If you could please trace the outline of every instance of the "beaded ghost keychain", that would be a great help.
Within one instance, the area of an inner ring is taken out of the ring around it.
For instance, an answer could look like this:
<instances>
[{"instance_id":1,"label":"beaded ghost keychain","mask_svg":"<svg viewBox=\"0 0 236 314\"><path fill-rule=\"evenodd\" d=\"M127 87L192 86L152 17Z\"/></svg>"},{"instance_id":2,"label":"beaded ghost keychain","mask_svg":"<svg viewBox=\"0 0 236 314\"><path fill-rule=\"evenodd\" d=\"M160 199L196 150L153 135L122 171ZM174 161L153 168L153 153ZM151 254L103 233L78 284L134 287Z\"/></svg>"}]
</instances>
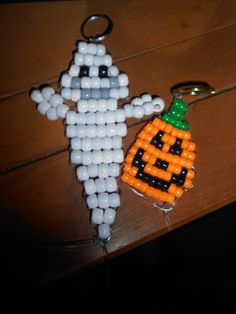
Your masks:
<instances>
[{"instance_id":1,"label":"beaded ghost keychain","mask_svg":"<svg viewBox=\"0 0 236 314\"><path fill-rule=\"evenodd\" d=\"M188 104L182 100L183 95L197 95L205 93L213 93L214 89L204 82L191 83L183 85L180 84L173 87L171 91L174 96L174 98L169 110L160 118L156 116L144 126L137 136L136 140L129 150L125 160L122 177L122 181L126 183L135 191L139 194L152 201L154 205L165 211L171 210L175 205L176 200L186 191L192 187L192 181L195 175L193 164L195 157L196 144L192 141L188 123L184 118L188 108Z\"/></svg>"},{"instance_id":2,"label":"beaded ghost keychain","mask_svg":"<svg viewBox=\"0 0 236 314\"><path fill-rule=\"evenodd\" d=\"M111 55L107 53L105 45L100 42L112 31L113 23L108 16L99 14L88 17L81 26L81 32L87 41L79 41L77 49L68 71L62 74L60 81L60 95L50 86L32 90L30 97L37 103L37 110L51 121L60 118L65 118L66 128L66 136L70 141L70 162L78 166L76 170L77 178L83 184L86 203L91 212L91 221L97 230L98 242L104 247L105 243L111 238L111 227L115 220L116 212L120 205L120 195L116 178L120 175L120 166L124 160L124 155L122 147L122 138L127 135L127 126L125 122L126 118L133 117L140 118L155 111L160 113L164 107L164 101L160 98L152 98L148 93L133 99L132 105L127 105L123 108L118 108L118 99L125 99L129 96L128 77L125 73L121 73L113 63ZM98 19L104 19L107 23L107 28L102 34L87 36L85 32L86 25ZM73 102L76 106L75 110L68 107L64 100Z\"/></svg>"}]
</instances>

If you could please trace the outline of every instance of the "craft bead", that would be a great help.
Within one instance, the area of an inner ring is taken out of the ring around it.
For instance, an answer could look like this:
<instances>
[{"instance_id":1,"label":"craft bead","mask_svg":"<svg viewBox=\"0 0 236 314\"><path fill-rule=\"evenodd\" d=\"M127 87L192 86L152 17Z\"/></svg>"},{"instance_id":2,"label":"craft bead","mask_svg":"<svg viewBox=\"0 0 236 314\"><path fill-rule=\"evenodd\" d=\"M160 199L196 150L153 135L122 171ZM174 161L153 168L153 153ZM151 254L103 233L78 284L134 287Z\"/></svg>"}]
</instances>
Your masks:
<instances>
[{"instance_id":1,"label":"craft bead","mask_svg":"<svg viewBox=\"0 0 236 314\"><path fill-rule=\"evenodd\" d=\"M102 99L98 99L97 102L97 108L99 112L105 112L107 109L107 103L106 99L100 98Z\"/></svg>"},{"instance_id":2,"label":"craft bead","mask_svg":"<svg viewBox=\"0 0 236 314\"><path fill-rule=\"evenodd\" d=\"M110 77L109 79L109 83L111 88L118 88L119 86L119 81L118 77Z\"/></svg>"},{"instance_id":3,"label":"craft bead","mask_svg":"<svg viewBox=\"0 0 236 314\"><path fill-rule=\"evenodd\" d=\"M112 137L112 148L115 149L120 149L122 146L122 137L117 135L117 136Z\"/></svg>"},{"instance_id":4,"label":"craft bead","mask_svg":"<svg viewBox=\"0 0 236 314\"><path fill-rule=\"evenodd\" d=\"M101 178L107 178L110 174L111 170L110 172L110 166L113 164L109 164L109 167L108 164L99 164L98 167L98 177Z\"/></svg>"},{"instance_id":5,"label":"craft bead","mask_svg":"<svg viewBox=\"0 0 236 314\"><path fill-rule=\"evenodd\" d=\"M87 46L87 52L90 54L95 55L97 52L97 45L94 43L88 43Z\"/></svg>"},{"instance_id":6,"label":"craft bead","mask_svg":"<svg viewBox=\"0 0 236 314\"><path fill-rule=\"evenodd\" d=\"M98 203L99 207L104 209L109 207L109 194L107 193L99 193L98 196Z\"/></svg>"},{"instance_id":7,"label":"craft bead","mask_svg":"<svg viewBox=\"0 0 236 314\"><path fill-rule=\"evenodd\" d=\"M77 125L77 132L76 136L80 137L78 138L83 138L87 136L87 129L85 125Z\"/></svg>"},{"instance_id":8,"label":"craft bead","mask_svg":"<svg viewBox=\"0 0 236 314\"><path fill-rule=\"evenodd\" d=\"M96 122L98 125L103 124L105 124L106 120L106 118L105 113L101 112L97 112L96 115Z\"/></svg>"},{"instance_id":9,"label":"craft bead","mask_svg":"<svg viewBox=\"0 0 236 314\"><path fill-rule=\"evenodd\" d=\"M116 122L116 118L115 115L116 111L108 111L105 113L105 117L106 123L110 124L108 123L114 123Z\"/></svg>"},{"instance_id":10,"label":"craft bead","mask_svg":"<svg viewBox=\"0 0 236 314\"><path fill-rule=\"evenodd\" d=\"M99 68L96 66L90 66L89 71L89 76L92 77L97 77L99 72Z\"/></svg>"},{"instance_id":11,"label":"craft bead","mask_svg":"<svg viewBox=\"0 0 236 314\"><path fill-rule=\"evenodd\" d=\"M89 54L85 54L84 59L84 64L87 66L92 66L94 62L94 56L93 55L88 53Z\"/></svg>"},{"instance_id":12,"label":"craft bead","mask_svg":"<svg viewBox=\"0 0 236 314\"><path fill-rule=\"evenodd\" d=\"M111 233L110 226L107 224L103 223L99 225L98 226L98 237L102 240L104 241L109 239L111 237Z\"/></svg>"},{"instance_id":13,"label":"craft bead","mask_svg":"<svg viewBox=\"0 0 236 314\"><path fill-rule=\"evenodd\" d=\"M87 124L91 124L95 125L96 121L96 116L94 112L88 112L90 113L86 113L86 122Z\"/></svg>"},{"instance_id":14,"label":"craft bead","mask_svg":"<svg viewBox=\"0 0 236 314\"><path fill-rule=\"evenodd\" d=\"M136 106L142 106L143 102L143 101L140 97L136 97L131 100L131 104L135 105Z\"/></svg>"},{"instance_id":15,"label":"craft bead","mask_svg":"<svg viewBox=\"0 0 236 314\"><path fill-rule=\"evenodd\" d=\"M72 76L72 83L73 81L73 77L78 77L79 73L79 68L76 64L72 64L70 67L69 71L69 75ZM80 86L75 87L77 88ZM73 86L72 88L74 88Z\"/></svg>"},{"instance_id":16,"label":"craft bead","mask_svg":"<svg viewBox=\"0 0 236 314\"><path fill-rule=\"evenodd\" d=\"M77 123L77 115L75 111L69 110L68 112L67 110L66 119L66 123L72 125Z\"/></svg>"},{"instance_id":17,"label":"craft bead","mask_svg":"<svg viewBox=\"0 0 236 314\"><path fill-rule=\"evenodd\" d=\"M113 152L114 151L110 150L107 149L103 151L103 162L108 164L113 162Z\"/></svg>"},{"instance_id":18,"label":"craft bead","mask_svg":"<svg viewBox=\"0 0 236 314\"><path fill-rule=\"evenodd\" d=\"M98 56L102 56L105 55L106 51L106 49L104 45L102 44L98 44L97 47L97 54Z\"/></svg>"},{"instance_id":19,"label":"craft bead","mask_svg":"<svg viewBox=\"0 0 236 314\"><path fill-rule=\"evenodd\" d=\"M102 66L99 66L99 77L102 78L107 78L108 76L108 67L104 65L100 65Z\"/></svg>"},{"instance_id":20,"label":"craft bead","mask_svg":"<svg viewBox=\"0 0 236 314\"><path fill-rule=\"evenodd\" d=\"M84 180L90 179L88 178L92 175L89 174L86 166L81 166L76 169L77 179L81 181L86 181Z\"/></svg>"},{"instance_id":21,"label":"craft bead","mask_svg":"<svg viewBox=\"0 0 236 314\"><path fill-rule=\"evenodd\" d=\"M116 208L120 206L120 197L118 193L112 193L110 194L109 195L109 207Z\"/></svg>"},{"instance_id":22,"label":"craft bead","mask_svg":"<svg viewBox=\"0 0 236 314\"><path fill-rule=\"evenodd\" d=\"M71 148L74 150L80 150L82 146L81 145L81 139L77 137L75 137L71 139Z\"/></svg>"},{"instance_id":23,"label":"craft bead","mask_svg":"<svg viewBox=\"0 0 236 314\"><path fill-rule=\"evenodd\" d=\"M72 77L71 84L71 88L74 89L79 89L81 86L81 79L77 77Z\"/></svg>"},{"instance_id":24,"label":"craft bead","mask_svg":"<svg viewBox=\"0 0 236 314\"><path fill-rule=\"evenodd\" d=\"M85 181L84 180L84 185L85 193L88 195L96 193L96 187L95 183L93 179L89 179Z\"/></svg>"},{"instance_id":25,"label":"craft bead","mask_svg":"<svg viewBox=\"0 0 236 314\"><path fill-rule=\"evenodd\" d=\"M101 83L100 81L101 85L101 88L110 88L110 82L109 78L101 78Z\"/></svg>"},{"instance_id":26,"label":"craft bead","mask_svg":"<svg viewBox=\"0 0 236 314\"><path fill-rule=\"evenodd\" d=\"M89 152L85 151L87 152L82 152L81 159L81 163L84 165L90 165L92 162L92 154L93 153Z\"/></svg>"},{"instance_id":27,"label":"craft bead","mask_svg":"<svg viewBox=\"0 0 236 314\"><path fill-rule=\"evenodd\" d=\"M128 86L129 82L128 77L125 73L120 74L118 77L120 87L121 86Z\"/></svg>"},{"instance_id":28,"label":"craft bead","mask_svg":"<svg viewBox=\"0 0 236 314\"><path fill-rule=\"evenodd\" d=\"M155 112L162 112L165 106L164 100L161 98L157 97L153 99L152 102L154 106L155 110Z\"/></svg>"},{"instance_id":29,"label":"craft bead","mask_svg":"<svg viewBox=\"0 0 236 314\"><path fill-rule=\"evenodd\" d=\"M92 125L87 125L86 128L86 136L92 138L96 136L97 134L97 130L96 125L94 125L90 124Z\"/></svg>"},{"instance_id":30,"label":"craft bead","mask_svg":"<svg viewBox=\"0 0 236 314\"><path fill-rule=\"evenodd\" d=\"M92 208L91 222L94 224L100 225L103 221L104 211L102 209L98 208L94 208L93 210Z\"/></svg>"},{"instance_id":31,"label":"craft bead","mask_svg":"<svg viewBox=\"0 0 236 314\"><path fill-rule=\"evenodd\" d=\"M68 113L69 107L67 105L63 104L60 105L56 108L58 117L65 118L66 116L67 111Z\"/></svg>"},{"instance_id":32,"label":"craft bead","mask_svg":"<svg viewBox=\"0 0 236 314\"><path fill-rule=\"evenodd\" d=\"M94 99L89 99L88 102L88 110L89 112L93 112L93 113L97 111L98 109L98 105L96 100Z\"/></svg>"},{"instance_id":33,"label":"craft bead","mask_svg":"<svg viewBox=\"0 0 236 314\"><path fill-rule=\"evenodd\" d=\"M97 56L94 56L94 64L95 66L99 66L103 64L103 57L99 56L95 55Z\"/></svg>"},{"instance_id":34,"label":"craft bead","mask_svg":"<svg viewBox=\"0 0 236 314\"><path fill-rule=\"evenodd\" d=\"M124 109L125 115L128 119L129 118L133 117L133 105L129 104L125 104L127 105L124 105Z\"/></svg>"},{"instance_id":35,"label":"craft bead","mask_svg":"<svg viewBox=\"0 0 236 314\"><path fill-rule=\"evenodd\" d=\"M106 136L107 134L107 127L104 125L98 125L96 129L96 133L97 131L96 135L101 138Z\"/></svg>"},{"instance_id":36,"label":"craft bead","mask_svg":"<svg viewBox=\"0 0 236 314\"><path fill-rule=\"evenodd\" d=\"M144 113L145 115L149 115L153 113L154 111L154 106L152 102L147 102L143 104Z\"/></svg>"},{"instance_id":37,"label":"craft bead","mask_svg":"<svg viewBox=\"0 0 236 314\"><path fill-rule=\"evenodd\" d=\"M98 176L98 169L97 165L96 165L92 163L93 164L88 165L87 168L88 176L94 178Z\"/></svg>"},{"instance_id":38,"label":"craft bead","mask_svg":"<svg viewBox=\"0 0 236 314\"><path fill-rule=\"evenodd\" d=\"M104 137L101 139L102 143L102 148L106 150L108 150L112 148L113 140L113 138L109 137Z\"/></svg>"},{"instance_id":39,"label":"craft bead","mask_svg":"<svg viewBox=\"0 0 236 314\"><path fill-rule=\"evenodd\" d=\"M98 206L98 199L96 194L92 194L90 195L86 198L86 201L89 208L94 209L92 208L97 208Z\"/></svg>"},{"instance_id":40,"label":"craft bead","mask_svg":"<svg viewBox=\"0 0 236 314\"><path fill-rule=\"evenodd\" d=\"M92 143L91 138L85 137L87 138L83 138L81 142L81 145L82 151L91 151L92 149Z\"/></svg>"},{"instance_id":41,"label":"craft bead","mask_svg":"<svg viewBox=\"0 0 236 314\"><path fill-rule=\"evenodd\" d=\"M108 137L112 137L115 136L117 131L116 130L116 124L108 124L106 127L106 132Z\"/></svg>"},{"instance_id":42,"label":"craft bead","mask_svg":"<svg viewBox=\"0 0 236 314\"><path fill-rule=\"evenodd\" d=\"M91 93L90 89L86 88L85 90L85 88L81 90L81 99L87 99L91 98Z\"/></svg>"},{"instance_id":43,"label":"craft bead","mask_svg":"<svg viewBox=\"0 0 236 314\"><path fill-rule=\"evenodd\" d=\"M44 99L40 91L41 90L35 89L31 92L30 96L31 98L31 99L37 103L39 103L43 101Z\"/></svg>"},{"instance_id":44,"label":"craft bead","mask_svg":"<svg viewBox=\"0 0 236 314\"><path fill-rule=\"evenodd\" d=\"M92 149L95 150L101 150L103 148L102 145L102 139L98 137L94 137L90 140L92 140Z\"/></svg>"},{"instance_id":45,"label":"craft bead","mask_svg":"<svg viewBox=\"0 0 236 314\"><path fill-rule=\"evenodd\" d=\"M125 137L127 134L127 125L124 123L117 123L116 128L116 132L118 136Z\"/></svg>"},{"instance_id":46,"label":"craft bead","mask_svg":"<svg viewBox=\"0 0 236 314\"><path fill-rule=\"evenodd\" d=\"M67 125L66 128L66 137L71 138L76 137L77 135L77 129L75 125Z\"/></svg>"},{"instance_id":47,"label":"craft bead","mask_svg":"<svg viewBox=\"0 0 236 314\"><path fill-rule=\"evenodd\" d=\"M101 97L107 99L110 97L110 92L109 88L101 88L100 92L101 90Z\"/></svg>"},{"instance_id":48,"label":"craft bead","mask_svg":"<svg viewBox=\"0 0 236 314\"><path fill-rule=\"evenodd\" d=\"M97 99L101 98L101 93L100 89L96 88L98 89L92 88L91 91L91 98Z\"/></svg>"},{"instance_id":49,"label":"craft bead","mask_svg":"<svg viewBox=\"0 0 236 314\"><path fill-rule=\"evenodd\" d=\"M72 163L77 164L81 164L82 160L82 154L81 150L72 150L71 153L70 159Z\"/></svg>"},{"instance_id":50,"label":"craft bead","mask_svg":"<svg viewBox=\"0 0 236 314\"><path fill-rule=\"evenodd\" d=\"M125 120L125 113L124 109L117 109L115 112L115 122L124 122Z\"/></svg>"},{"instance_id":51,"label":"craft bead","mask_svg":"<svg viewBox=\"0 0 236 314\"><path fill-rule=\"evenodd\" d=\"M129 95L129 89L126 87L120 87L119 90L119 98L124 99L128 97Z\"/></svg>"},{"instance_id":52,"label":"craft bead","mask_svg":"<svg viewBox=\"0 0 236 314\"><path fill-rule=\"evenodd\" d=\"M77 102L81 97L81 90L79 89L72 89L71 92L71 99L73 102Z\"/></svg>"},{"instance_id":53,"label":"craft bead","mask_svg":"<svg viewBox=\"0 0 236 314\"><path fill-rule=\"evenodd\" d=\"M84 64L84 55L80 53L76 53L74 57L74 61L77 66L80 66Z\"/></svg>"},{"instance_id":54,"label":"craft bead","mask_svg":"<svg viewBox=\"0 0 236 314\"><path fill-rule=\"evenodd\" d=\"M101 178L97 178L95 181L96 188L96 192L99 193L104 193L106 191L107 187L105 179Z\"/></svg>"},{"instance_id":55,"label":"craft bead","mask_svg":"<svg viewBox=\"0 0 236 314\"><path fill-rule=\"evenodd\" d=\"M113 98L118 99L119 97L119 89L117 88L111 88L110 91L110 97Z\"/></svg>"},{"instance_id":56,"label":"craft bead","mask_svg":"<svg viewBox=\"0 0 236 314\"><path fill-rule=\"evenodd\" d=\"M62 88L61 91L61 95L64 99L71 100L71 89L69 88Z\"/></svg>"},{"instance_id":57,"label":"craft bead","mask_svg":"<svg viewBox=\"0 0 236 314\"><path fill-rule=\"evenodd\" d=\"M62 75L61 80L61 86L68 88L71 86L71 82L72 78L70 75L65 73L65 74Z\"/></svg>"},{"instance_id":58,"label":"craft bead","mask_svg":"<svg viewBox=\"0 0 236 314\"><path fill-rule=\"evenodd\" d=\"M81 40L78 44L78 51L83 54L86 54L88 50L87 45L87 43L82 41Z\"/></svg>"},{"instance_id":59,"label":"craft bead","mask_svg":"<svg viewBox=\"0 0 236 314\"><path fill-rule=\"evenodd\" d=\"M95 88L96 89L101 87L100 78L98 77L92 77L91 80L91 88Z\"/></svg>"},{"instance_id":60,"label":"craft bead","mask_svg":"<svg viewBox=\"0 0 236 314\"><path fill-rule=\"evenodd\" d=\"M57 120L58 116L57 113L56 108L54 108L50 107L47 111L46 114L47 118L52 121Z\"/></svg>"},{"instance_id":61,"label":"craft bead","mask_svg":"<svg viewBox=\"0 0 236 314\"><path fill-rule=\"evenodd\" d=\"M152 96L149 94L146 93L142 95L141 98L143 103L150 102L152 101Z\"/></svg>"},{"instance_id":62,"label":"craft bead","mask_svg":"<svg viewBox=\"0 0 236 314\"><path fill-rule=\"evenodd\" d=\"M55 92L55 91L52 87L48 86L47 86L43 88L42 87L41 94L44 100L48 101Z\"/></svg>"},{"instance_id":63,"label":"craft bead","mask_svg":"<svg viewBox=\"0 0 236 314\"><path fill-rule=\"evenodd\" d=\"M119 75L119 71L117 67L113 65L109 67L108 70L109 76L117 77Z\"/></svg>"},{"instance_id":64,"label":"craft bead","mask_svg":"<svg viewBox=\"0 0 236 314\"><path fill-rule=\"evenodd\" d=\"M84 113L77 113L76 120L78 125L79 124L86 124L87 120L87 115Z\"/></svg>"},{"instance_id":65,"label":"craft bead","mask_svg":"<svg viewBox=\"0 0 236 314\"><path fill-rule=\"evenodd\" d=\"M113 150L113 159L115 163L122 163L124 160L124 153L122 149L117 149Z\"/></svg>"},{"instance_id":66,"label":"craft bead","mask_svg":"<svg viewBox=\"0 0 236 314\"><path fill-rule=\"evenodd\" d=\"M117 100L112 98L109 98L107 101L107 109L110 110L116 110L117 108Z\"/></svg>"},{"instance_id":67,"label":"craft bead","mask_svg":"<svg viewBox=\"0 0 236 314\"><path fill-rule=\"evenodd\" d=\"M113 177L109 177L107 178L106 179L106 188L107 192L114 192L116 191L118 186L117 187L117 182L115 178Z\"/></svg>"},{"instance_id":68,"label":"craft bead","mask_svg":"<svg viewBox=\"0 0 236 314\"><path fill-rule=\"evenodd\" d=\"M37 108L38 112L39 112L44 115L46 115L47 112L51 107L49 102L45 100L44 100L38 104Z\"/></svg>"},{"instance_id":69,"label":"craft bead","mask_svg":"<svg viewBox=\"0 0 236 314\"><path fill-rule=\"evenodd\" d=\"M92 154L92 163L97 164L101 164L103 161L103 155L102 151L93 151Z\"/></svg>"},{"instance_id":70,"label":"craft bead","mask_svg":"<svg viewBox=\"0 0 236 314\"><path fill-rule=\"evenodd\" d=\"M133 109L133 116L136 118L142 118L144 115L144 108L141 106L134 106Z\"/></svg>"},{"instance_id":71,"label":"craft bead","mask_svg":"<svg viewBox=\"0 0 236 314\"><path fill-rule=\"evenodd\" d=\"M77 108L79 112L84 113L88 111L88 105L87 100L82 99L78 101L77 104Z\"/></svg>"},{"instance_id":72,"label":"craft bead","mask_svg":"<svg viewBox=\"0 0 236 314\"><path fill-rule=\"evenodd\" d=\"M109 175L110 176L114 177L118 177L120 174L120 166L116 163L112 163L108 165Z\"/></svg>"},{"instance_id":73,"label":"craft bead","mask_svg":"<svg viewBox=\"0 0 236 314\"><path fill-rule=\"evenodd\" d=\"M103 222L109 225L112 225L114 223L116 214L116 210L115 210L111 208L106 208L104 212L103 218Z\"/></svg>"},{"instance_id":74,"label":"craft bead","mask_svg":"<svg viewBox=\"0 0 236 314\"><path fill-rule=\"evenodd\" d=\"M81 80L81 88L84 89L90 89L91 87L91 78L87 77L82 77Z\"/></svg>"},{"instance_id":75,"label":"craft bead","mask_svg":"<svg viewBox=\"0 0 236 314\"><path fill-rule=\"evenodd\" d=\"M103 64L107 66L108 67L112 65L112 59L111 55L107 54L103 56Z\"/></svg>"}]
</instances>

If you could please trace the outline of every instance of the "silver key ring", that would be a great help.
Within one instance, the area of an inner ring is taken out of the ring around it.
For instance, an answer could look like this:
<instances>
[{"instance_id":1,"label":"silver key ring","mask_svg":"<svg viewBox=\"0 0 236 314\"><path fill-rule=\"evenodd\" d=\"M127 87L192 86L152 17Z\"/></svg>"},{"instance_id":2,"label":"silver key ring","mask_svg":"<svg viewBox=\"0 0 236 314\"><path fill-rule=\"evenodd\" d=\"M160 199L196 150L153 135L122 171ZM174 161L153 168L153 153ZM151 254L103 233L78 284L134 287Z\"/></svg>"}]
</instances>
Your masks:
<instances>
[{"instance_id":1,"label":"silver key ring","mask_svg":"<svg viewBox=\"0 0 236 314\"><path fill-rule=\"evenodd\" d=\"M99 42L103 40L109 35L112 30L113 26L113 22L112 21L107 15L101 14L96 14L91 16L90 16L82 23L81 28L81 33L84 38L89 41L94 43ZM85 33L85 29L88 24L99 19L105 19L107 22L107 27L104 32L94 35L86 35Z\"/></svg>"}]
</instances>

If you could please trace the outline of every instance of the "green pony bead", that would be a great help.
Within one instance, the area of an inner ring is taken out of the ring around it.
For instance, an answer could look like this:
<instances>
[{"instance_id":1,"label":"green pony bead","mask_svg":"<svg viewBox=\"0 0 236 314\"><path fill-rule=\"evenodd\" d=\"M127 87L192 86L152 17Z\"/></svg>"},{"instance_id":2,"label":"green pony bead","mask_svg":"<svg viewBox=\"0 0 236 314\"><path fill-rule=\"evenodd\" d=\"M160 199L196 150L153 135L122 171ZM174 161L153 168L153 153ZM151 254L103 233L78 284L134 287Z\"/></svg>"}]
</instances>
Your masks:
<instances>
[{"instance_id":1,"label":"green pony bead","mask_svg":"<svg viewBox=\"0 0 236 314\"><path fill-rule=\"evenodd\" d=\"M169 115L175 119L180 120L182 120L184 116L184 113L182 111L172 108L171 109L169 112Z\"/></svg>"},{"instance_id":2,"label":"green pony bead","mask_svg":"<svg viewBox=\"0 0 236 314\"><path fill-rule=\"evenodd\" d=\"M185 112L187 111L188 107L187 103L186 103L180 99L174 99L171 107L178 109Z\"/></svg>"}]
</instances>

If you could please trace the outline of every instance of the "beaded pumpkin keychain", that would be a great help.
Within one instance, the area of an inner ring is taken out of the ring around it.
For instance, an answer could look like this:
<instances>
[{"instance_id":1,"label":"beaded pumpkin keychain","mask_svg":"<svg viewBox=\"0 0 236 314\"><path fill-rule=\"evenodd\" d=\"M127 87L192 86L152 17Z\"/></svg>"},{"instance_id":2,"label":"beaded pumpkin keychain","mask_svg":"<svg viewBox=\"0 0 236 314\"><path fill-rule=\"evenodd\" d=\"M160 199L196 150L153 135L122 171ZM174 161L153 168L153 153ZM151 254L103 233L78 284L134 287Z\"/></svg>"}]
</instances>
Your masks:
<instances>
[{"instance_id":1,"label":"beaded pumpkin keychain","mask_svg":"<svg viewBox=\"0 0 236 314\"><path fill-rule=\"evenodd\" d=\"M154 118L146 124L138 134L136 140L128 151L123 168L122 181L126 183L135 191L139 194L152 201L154 205L165 211L171 210L175 206L176 200L182 196L183 192L189 190L192 186L192 182L195 176L195 172L193 164L196 156L196 145L192 140L188 122L183 119L188 109L188 104L182 100L183 95L196 95L208 93L214 93L214 89L204 82L179 84L173 87L171 91L174 96L173 101L168 111L161 117L154 116Z\"/></svg>"},{"instance_id":2,"label":"beaded pumpkin keychain","mask_svg":"<svg viewBox=\"0 0 236 314\"><path fill-rule=\"evenodd\" d=\"M51 120L55 120L60 117L65 119L66 129L65 135L70 141L70 161L77 166L76 171L77 179L83 184L85 201L90 211L91 222L97 230L97 238L102 247L111 237L111 227L115 220L116 212L120 205L120 195L116 178L120 175L120 166L124 160L124 153L122 147L122 138L127 135L127 129L126 118L133 117L140 118L155 111L160 113L164 107L164 101L159 98L153 98L148 94L144 94L140 100L143 106L137 106L137 98L133 99L135 109L128 105L123 108L118 108L118 99L127 99L129 94L128 83L128 76L120 71L112 62L112 57L101 42L112 31L113 23L108 16L99 14L88 17L81 26L81 32L87 41L79 41L78 46L68 70L62 74L60 81L60 95L50 86L32 90L30 97L37 103L37 110ZM88 24L101 18L107 22L107 28L102 34L87 36L84 32ZM77 108L70 108L65 102L72 103Z\"/></svg>"}]
</instances>

